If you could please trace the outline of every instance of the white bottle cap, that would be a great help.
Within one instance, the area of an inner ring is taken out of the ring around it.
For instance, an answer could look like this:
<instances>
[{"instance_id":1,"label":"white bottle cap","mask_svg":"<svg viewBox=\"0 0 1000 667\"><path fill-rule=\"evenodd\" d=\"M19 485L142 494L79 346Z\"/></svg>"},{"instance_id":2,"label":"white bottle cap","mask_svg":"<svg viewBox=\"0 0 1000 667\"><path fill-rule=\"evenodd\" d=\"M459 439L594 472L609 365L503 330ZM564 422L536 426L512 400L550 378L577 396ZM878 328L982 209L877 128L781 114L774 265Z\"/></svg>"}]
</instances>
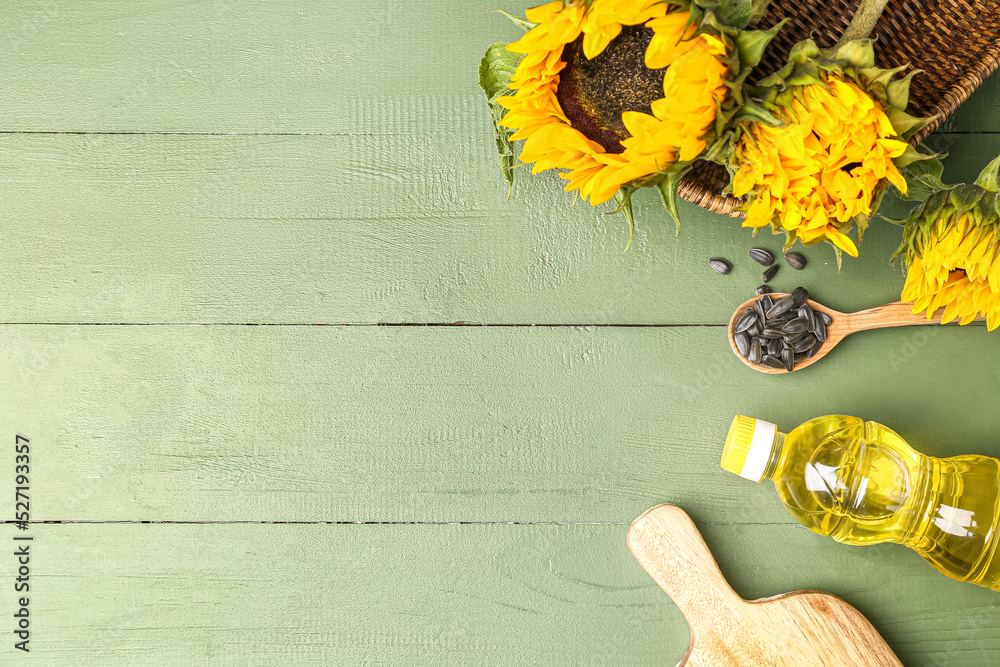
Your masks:
<instances>
[{"instance_id":1,"label":"white bottle cap","mask_svg":"<svg viewBox=\"0 0 1000 667\"><path fill-rule=\"evenodd\" d=\"M760 482L770 460L777 431L775 424L765 421L740 415L735 417L729 432L722 458L722 467L728 471L755 482Z\"/></svg>"}]
</instances>

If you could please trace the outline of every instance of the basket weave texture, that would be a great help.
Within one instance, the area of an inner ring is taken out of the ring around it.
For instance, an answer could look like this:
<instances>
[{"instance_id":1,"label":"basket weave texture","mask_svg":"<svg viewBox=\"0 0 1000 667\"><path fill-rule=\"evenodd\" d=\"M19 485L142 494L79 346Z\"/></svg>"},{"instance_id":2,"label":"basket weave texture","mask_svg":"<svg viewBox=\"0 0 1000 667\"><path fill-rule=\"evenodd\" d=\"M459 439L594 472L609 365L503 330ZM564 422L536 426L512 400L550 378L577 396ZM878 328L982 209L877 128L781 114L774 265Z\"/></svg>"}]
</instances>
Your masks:
<instances>
[{"instance_id":1,"label":"basket weave texture","mask_svg":"<svg viewBox=\"0 0 1000 667\"><path fill-rule=\"evenodd\" d=\"M912 115L937 118L912 137L910 142L915 145L927 137L1000 65L1000 0L890 0L875 29L875 56L878 67L891 68L906 64L925 71L912 79L908 111ZM791 47L801 40L811 38L822 48L834 46L847 26L860 1L774 0L767 14L755 28L769 28L785 17L790 19L769 46L757 71L761 79L783 67ZM719 165L699 160L679 184L679 194L687 200L709 210L734 217L743 217L743 213L734 210L743 201L721 193L729 181L726 169Z\"/></svg>"}]
</instances>

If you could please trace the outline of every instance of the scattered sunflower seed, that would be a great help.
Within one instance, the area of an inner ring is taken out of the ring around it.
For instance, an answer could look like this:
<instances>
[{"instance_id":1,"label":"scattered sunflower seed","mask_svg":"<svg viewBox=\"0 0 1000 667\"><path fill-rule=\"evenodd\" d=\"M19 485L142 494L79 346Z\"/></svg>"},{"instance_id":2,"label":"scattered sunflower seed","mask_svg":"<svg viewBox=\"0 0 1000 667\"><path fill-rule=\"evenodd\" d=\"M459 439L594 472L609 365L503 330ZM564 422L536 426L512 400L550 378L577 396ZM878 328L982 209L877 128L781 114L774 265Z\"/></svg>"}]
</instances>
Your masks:
<instances>
[{"instance_id":1,"label":"scattered sunflower seed","mask_svg":"<svg viewBox=\"0 0 1000 667\"><path fill-rule=\"evenodd\" d=\"M802 270L806 264L804 256L796 252L789 252L784 255L786 261L794 270Z\"/></svg>"},{"instance_id":2,"label":"scattered sunflower seed","mask_svg":"<svg viewBox=\"0 0 1000 667\"><path fill-rule=\"evenodd\" d=\"M764 249L753 248L749 250L749 254L752 259L763 266L771 266L774 262L774 258L772 254Z\"/></svg>"},{"instance_id":3,"label":"scattered sunflower seed","mask_svg":"<svg viewBox=\"0 0 1000 667\"><path fill-rule=\"evenodd\" d=\"M710 266L717 272L720 274L727 274L732 270L732 265L727 260L720 258L711 258L709 261Z\"/></svg>"},{"instance_id":4,"label":"scattered sunflower seed","mask_svg":"<svg viewBox=\"0 0 1000 667\"><path fill-rule=\"evenodd\" d=\"M770 281L774 277L777 272L780 265L775 264L766 270L761 276L762 282L766 283Z\"/></svg>"},{"instance_id":5,"label":"scattered sunflower seed","mask_svg":"<svg viewBox=\"0 0 1000 667\"><path fill-rule=\"evenodd\" d=\"M759 295L767 294L772 292L772 290L769 286L765 284L760 286L756 288L756 294Z\"/></svg>"}]
</instances>

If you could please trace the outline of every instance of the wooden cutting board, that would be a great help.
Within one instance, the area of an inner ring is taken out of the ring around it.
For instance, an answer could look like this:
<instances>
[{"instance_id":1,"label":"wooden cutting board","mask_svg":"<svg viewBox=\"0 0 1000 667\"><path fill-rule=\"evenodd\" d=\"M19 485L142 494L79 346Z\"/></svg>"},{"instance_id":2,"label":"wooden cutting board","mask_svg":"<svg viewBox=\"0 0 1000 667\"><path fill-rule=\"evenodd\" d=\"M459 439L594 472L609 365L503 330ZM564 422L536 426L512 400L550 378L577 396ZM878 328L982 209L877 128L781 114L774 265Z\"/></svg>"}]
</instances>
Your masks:
<instances>
[{"instance_id":1,"label":"wooden cutting board","mask_svg":"<svg viewBox=\"0 0 1000 667\"><path fill-rule=\"evenodd\" d=\"M825 592L804 590L753 601L745 601L735 593L723 576L695 524L680 507L660 504L634 521L628 533L629 546L638 561L680 608L691 628L691 644L677 667L902 667L899 661L878 633L862 614L843 600Z\"/></svg>"}]
</instances>

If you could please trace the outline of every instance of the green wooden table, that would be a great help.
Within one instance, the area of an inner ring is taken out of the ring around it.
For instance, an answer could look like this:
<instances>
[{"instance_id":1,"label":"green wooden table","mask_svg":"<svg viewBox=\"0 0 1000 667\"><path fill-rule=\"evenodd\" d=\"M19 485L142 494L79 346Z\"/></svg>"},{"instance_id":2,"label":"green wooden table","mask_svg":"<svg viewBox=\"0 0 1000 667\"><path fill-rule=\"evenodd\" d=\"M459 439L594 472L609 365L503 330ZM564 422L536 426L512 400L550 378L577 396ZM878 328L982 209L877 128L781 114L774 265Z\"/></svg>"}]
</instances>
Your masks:
<instances>
[{"instance_id":1,"label":"green wooden table","mask_svg":"<svg viewBox=\"0 0 1000 667\"><path fill-rule=\"evenodd\" d=\"M1000 337L980 327L886 330L853 336L819 365L784 378L747 370L728 350L723 323L759 282L748 247L780 248L777 236L752 240L737 222L684 204L680 238L650 192L635 198L640 224L628 253L626 222L562 196L556 175L520 181L509 204L495 161L491 126L475 77L480 56L491 41L515 39L518 29L488 10L495 0L327 2L37 1L5 5L0 44L0 182L0 326L4 516L14 518L15 435L30 438L30 527L24 532L7 520L0 566L0 665L674 665L690 640L684 619L629 554L624 541L628 523L651 505L672 501L691 512L736 590L747 599L814 587L842 596L869 617L907 666L982 666L1000 661L999 594L937 576L916 554L894 545L854 549L814 535L790 520L770 487L740 481L717 465L726 429L734 413L756 415L788 428L817 415L840 412L884 422L931 455L1000 454L997 427ZM855 310L898 299L903 277L887 263L900 235L890 225L873 224L857 259L838 274L829 248L810 248L805 272L780 271L776 287L805 286L834 309ZM992 79L933 138L949 151L947 181L968 180L1000 151L1000 80ZM30 535L30 655L15 650L15 540ZM737 265L728 277L711 273L706 259L727 256Z\"/></svg>"}]
</instances>

